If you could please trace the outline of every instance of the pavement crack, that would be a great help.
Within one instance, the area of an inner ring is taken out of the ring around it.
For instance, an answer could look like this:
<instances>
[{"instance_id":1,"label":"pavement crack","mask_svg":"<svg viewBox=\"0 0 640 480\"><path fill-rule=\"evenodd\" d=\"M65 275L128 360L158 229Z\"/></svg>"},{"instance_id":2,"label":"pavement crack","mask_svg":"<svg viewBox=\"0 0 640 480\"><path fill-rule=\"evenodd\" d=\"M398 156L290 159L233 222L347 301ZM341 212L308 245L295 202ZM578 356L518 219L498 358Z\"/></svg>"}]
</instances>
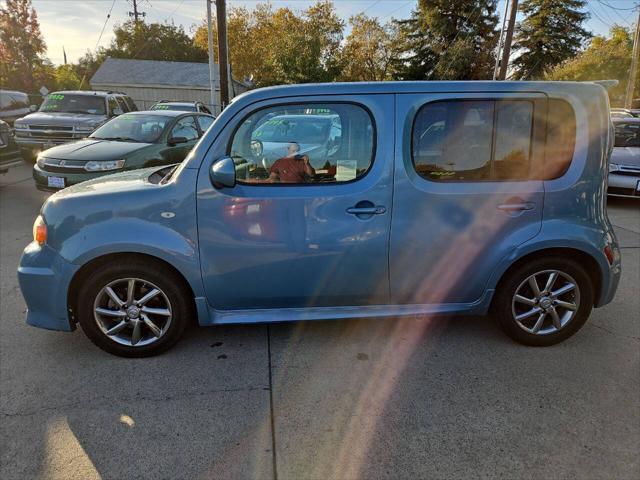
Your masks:
<instances>
[{"instance_id":1,"label":"pavement crack","mask_svg":"<svg viewBox=\"0 0 640 480\"><path fill-rule=\"evenodd\" d=\"M271 353L270 330L269 324L266 325L267 331L267 342L268 364L269 386L270 410L271 427L272 453L273 475L274 480L278 480L277 463L277 454L276 445L275 424L274 410L273 395L273 381L272 370Z\"/></svg>"},{"instance_id":2,"label":"pavement crack","mask_svg":"<svg viewBox=\"0 0 640 480\"><path fill-rule=\"evenodd\" d=\"M263 386L257 386L253 387L234 388L224 389L216 389L199 392L187 393L174 395L158 396L137 395L122 397L112 397L108 398L103 396L91 399L86 399L24 411L8 412L4 412L0 411L0 417L10 418L13 417L27 417L50 411L54 411L62 409L73 409L85 405L90 402L95 405L98 402L98 406L105 405L113 405L114 402L130 402L134 401L161 402L171 401L191 398L195 398L219 393L236 392L263 391L267 388Z\"/></svg>"},{"instance_id":3,"label":"pavement crack","mask_svg":"<svg viewBox=\"0 0 640 480\"><path fill-rule=\"evenodd\" d=\"M612 223L613 226L634 234L639 235L640 235L640 232L630 229L626 227L623 227L614 223Z\"/></svg>"},{"instance_id":4,"label":"pavement crack","mask_svg":"<svg viewBox=\"0 0 640 480\"><path fill-rule=\"evenodd\" d=\"M590 325L596 328L600 329L613 336L630 340L639 341L640 341L640 337L622 335L611 330L595 323L591 323Z\"/></svg>"}]
</instances>

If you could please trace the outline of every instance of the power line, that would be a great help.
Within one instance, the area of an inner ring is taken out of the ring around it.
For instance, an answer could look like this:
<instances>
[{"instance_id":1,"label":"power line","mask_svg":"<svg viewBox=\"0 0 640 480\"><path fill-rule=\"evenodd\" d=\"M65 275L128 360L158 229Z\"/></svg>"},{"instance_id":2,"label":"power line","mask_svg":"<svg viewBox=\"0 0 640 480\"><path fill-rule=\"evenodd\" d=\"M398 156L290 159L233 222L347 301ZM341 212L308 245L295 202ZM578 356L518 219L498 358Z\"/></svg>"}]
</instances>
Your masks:
<instances>
[{"instance_id":1,"label":"power line","mask_svg":"<svg viewBox=\"0 0 640 480\"><path fill-rule=\"evenodd\" d=\"M376 5L382 1L383 0L376 0L366 8L359 13L358 15L362 15Z\"/></svg>"},{"instance_id":2,"label":"power line","mask_svg":"<svg viewBox=\"0 0 640 480\"><path fill-rule=\"evenodd\" d=\"M614 10L625 11L629 11L636 10L637 7L632 7L628 8L624 7L617 7L610 4L603 0L597 0L597 2L610 8Z\"/></svg>"},{"instance_id":3,"label":"power line","mask_svg":"<svg viewBox=\"0 0 640 480\"><path fill-rule=\"evenodd\" d=\"M96 51L98 47L104 32L107 24L111 16L112 11L114 7L116 0L113 0L110 8L108 12L104 23L93 51ZM84 73L80 83L79 89L82 89L89 67L88 62Z\"/></svg>"},{"instance_id":4,"label":"power line","mask_svg":"<svg viewBox=\"0 0 640 480\"><path fill-rule=\"evenodd\" d=\"M415 0L409 0L409 1L403 4L399 7L391 11L391 12L384 16L379 18L380 21L385 19L391 16L395 13L409 5L415 2Z\"/></svg>"},{"instance_id":5,"label":"power line","mask_svg":"<svg viewBox=\"0 0 640 480\"><path fill-rule=\"evenodd\" d=\"M613 10L614 13L625 23L631 26L631 22L627 19L623 18L621 14L618 11L618 9L602 1L599 1L600 6L603 12L606 12L605 6ZM628 9L624 9L625 11Z\"/></svg>"}]
</instances>

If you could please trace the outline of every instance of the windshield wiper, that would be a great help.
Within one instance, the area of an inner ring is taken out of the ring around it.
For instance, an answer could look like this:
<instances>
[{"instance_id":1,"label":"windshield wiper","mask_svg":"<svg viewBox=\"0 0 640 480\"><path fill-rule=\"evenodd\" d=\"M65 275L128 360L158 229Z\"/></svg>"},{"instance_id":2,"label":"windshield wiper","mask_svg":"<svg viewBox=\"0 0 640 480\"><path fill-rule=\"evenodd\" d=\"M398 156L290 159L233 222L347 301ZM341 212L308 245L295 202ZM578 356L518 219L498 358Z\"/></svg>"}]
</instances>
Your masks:
<instances>
[{"instance_id":1,"label":"windshield wiper","mask_svg":"<svg viewBox=\"0 0 640 480\"><path fill-rule=\"evenodd\" d=\"M88 114L97 115L101 115L104 113L92 113L86 110L74 110L70 109L63 112L66 113L71 113Z\"/></svg>"},{"instance_id":2,"label":"windshield wiper","mask_svg":"<svg viewBox=\"0 0 640 480\"><path fill-rule=\"evenodd\" d=\"M164 184L168 182L172 177L174 173L175 173L179 166L179 165L180 164L176 165L169 170L160 181L159 184Z\"/></svg>"},{"instance_id":3,"label":"windshield wiper","mask_svg":"<svg viewBox=\"0 0 640 480\"><path fill-rule=\"evenodd\" d=\"M101 140L120 141L125 141L140 142L138 141L140 140L129 137L122 136L116 137L99 137L91 136L90 138Z\"/></svg>"}]
</instances>

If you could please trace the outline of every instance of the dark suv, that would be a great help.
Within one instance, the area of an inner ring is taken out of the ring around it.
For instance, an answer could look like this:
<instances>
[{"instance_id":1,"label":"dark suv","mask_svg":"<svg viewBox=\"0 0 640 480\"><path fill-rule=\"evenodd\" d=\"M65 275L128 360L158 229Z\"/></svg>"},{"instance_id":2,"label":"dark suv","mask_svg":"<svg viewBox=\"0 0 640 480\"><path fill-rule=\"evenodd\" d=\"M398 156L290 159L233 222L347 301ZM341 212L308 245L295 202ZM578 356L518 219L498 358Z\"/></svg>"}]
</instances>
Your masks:
<instances>
[{"instance_id":1,"label":"dark suv","mask_svg":"<svg viewBox=\"0 0 640 480\"><path fill-rule=\"evenodd\" d=\"M84 138L112 117L131 111L136 111L137 107L130 97L123 93L108 91L61 91L51 93L47 96L37 112L32 113L16 121L14 125L16 143L27 153L25 157L35 158L37 152L50 148L57 145Z\"/></svg>"},{"instance_id":2,"label":"dark suv","mask_svg":"<svg viewBox=\"0 0 640 480\"><path fill-rule=\"evenodd\" d=\"M26 93L18 91L6 90L0 90L0 119L11 125L13 124L15 120L28 114L31 112L30 106L29 97Z\"/></svg>"}]
</instances>

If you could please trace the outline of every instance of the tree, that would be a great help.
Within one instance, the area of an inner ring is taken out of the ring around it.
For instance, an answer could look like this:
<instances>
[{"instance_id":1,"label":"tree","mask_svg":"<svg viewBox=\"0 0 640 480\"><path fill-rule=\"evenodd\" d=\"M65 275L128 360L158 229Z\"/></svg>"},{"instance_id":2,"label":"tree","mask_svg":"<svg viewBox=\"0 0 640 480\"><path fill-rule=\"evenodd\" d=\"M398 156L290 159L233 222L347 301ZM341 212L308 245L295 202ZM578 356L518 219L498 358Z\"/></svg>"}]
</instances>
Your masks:
<instances>
[{"instance_id":1,"label":"tree","mask_svg":"<svg viewBox=\"0 0 640 480\"><path fill-rule=\"evenodd\" d=\"M244 7L234 7L227 12L227 35L229 46L229 62L232 66L234 78L243 79L251 77L260 61L259 44L260 39L252 35L256 25L255 18L255 12L251 12ZM194 46L206 53L208 52L208 32L206 20L196 29L193 39ZM214 57L217 57L218 48L217 29L217 23L214 18L213 25L213 39Z\"/></svg>"},{"instance_id":2,"label":"tree","mask_svg":"<svg viewBox=\"0 0 640 480\"><path fill-rule=\"evenodd\" d=\"M609 90L609 95L613 106L623 106L631 59L633 43L633 31L618 25L614 25L609 32L609 39L602 36L595 36L586 49L573 58L567 60L561 64L556 66L545 75L545 79L552 80L587 81L591 80L614 79L619 80L619 85ZM636 91L640 90L640 78L637 78Z\"/></svg>"},{"instance_id":3,"label":"tree","mask_svg":"<svg viewBox=\"0 0 640 480\"><path fill-rule=\"evenodd\" d=\"M340 73L340 54L344 23L337 15L331 2L324 1L316 3L299 14L288 8L280 8L276 10L269 4L258 4L252 12L244 8L234 8L228 13L228 29L229 57L234 75L238 78L253 77L256 86L265 86L278 84L334 81ZM207 52L207 27L204 21L194 34L194 44L203 51ZM217 37L214 25L214 51L217 51Z\"/></svg>"},{"instance_id":4,"label":"tree","mask_svg":"<svg viewBox=\"0 0 640 480\"><path fill-rule=\"evenodd\" d=\"M51 72L45 56L46 46L41 33L36 12L32 5L30 0L6 0L6 5L0 8L0 85L5 88L13 88L30 92L35 92L40 86L51 82Z\"/></svg>"},{"instance_id":5,"label":"tree","mask_svg":"<svg viewBox=\"0 0 640 480\"><path fill-rule=\"evenodd\" d=\"M75 70L72 65L61 65L56 68L55 73L55 81L57 90L76 90L80 88L81 78L77 75Z\"/></svg>"},{"instance_id":6,"label":"tree","mask_svg":"<svg viewBox=\"0 0 640 480\"><path fill-rule=\"evenodd\" d=\"M104 61L107 56L105 48L98 48L95 52L87 51L83 56L78 59L77 63L71 65L76 77L80 79L78 89L89 89L90 87L89 82L93 75Z\"/></svg>"},{"instance_id":7,"label":"tree","mask_svg":"<svg viewBox=\"0 0 640 480\"><path fill-rule=\"evenodd\" d=\"M393 25L381 25L377 19L368 17L362 14L350 18L349 22L352 28L350 33L347 37L342 52L342 72L339 79L346 81L380 81L392 79L393 69L392 63L395 54L397 33Z\"/></svg>"},{"instance_id":8,"label":"tree","mask_svg":"<svg viewBox=\"0 0 640 480\"><path fill-rule=\"evenodd\" d=\"M401 46L396 64L397 78L411 80L427 80L450 79L466 80L491 78L495 58L494 51L497 41L496 27L498 20L496 13L496 0L419 0L416 8L409 19L398 21Z\"/></svg>"},{"instance_id":9,"label":"tree","mask_svg":"<svg viewBox=\"0 0 640 480\"><path fill-rule=\"evenodd\" d=\"M108 48L103 52L107 56L118 58L129 58L171 61L188 61L203 62L207 60L207 53L194 45L191 38L185 33L182 26L176 26L171 23L147 23L130 20L120 25L117 25L114 30L115 37Z\"/></svg>"},{"instance_id":10,"label":"tree","mask_svg":"<svg viewBox=\"0 0 640 480\"><path fill-rule=\"evenodd\" d=\"M592 35L582 27L583 22L587 20L589 15L581 10L586 5L586 0L523 0L520 6L520 10L525 16L524 20L517 24L513 49L522 52L513 62L514 77L518 79L531 79L542 78L549 69L576 55L586 40Z\"/></svg>"}]
</instances>

